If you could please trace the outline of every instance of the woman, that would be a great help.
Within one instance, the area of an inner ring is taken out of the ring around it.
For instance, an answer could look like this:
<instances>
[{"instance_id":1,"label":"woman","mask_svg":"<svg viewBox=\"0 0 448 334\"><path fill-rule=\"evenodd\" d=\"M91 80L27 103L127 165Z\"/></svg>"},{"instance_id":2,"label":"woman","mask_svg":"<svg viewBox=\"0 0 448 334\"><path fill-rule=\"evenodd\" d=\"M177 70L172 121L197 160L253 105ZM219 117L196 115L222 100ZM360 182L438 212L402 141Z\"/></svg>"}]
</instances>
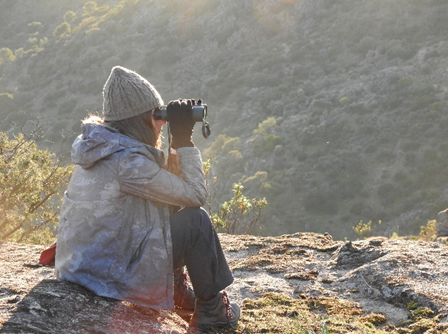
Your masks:
<instances>
[{"instance_id":1,"label":"woman","mask_svg":"<svg viewBox=\"0 0 448 334\"><path fill-rule=\"evenodd\" d=\"M173 297L180 302L187 293L179 297L181 281L175 286L172 272L186 266L193 286L196 301L190 327L205 329L218 326L233 327L237 324L240 312L238 305L229 303L226 294L222 290L234 281L226 261L217 235L206 212L201 207L206 201L207 193L200 154L192 140L194 122L191 118L191 110L195 100L172 100L167 107L170 133L172 137L170 155L172 170L165 169L164 154L160 149L162 128L166 121L154 119L154 111L163 105L163 101L156 89L140 75L125 68L117 66L113 68L103 90L103 117L90 117L83 121L82 133L75 141L72 147L72 159L76 166L64 197L58 230L56 261L57 276L61 279L79 284L99 295L113 298L153 308L174 308Z\"/></svg>"}]
</instances>

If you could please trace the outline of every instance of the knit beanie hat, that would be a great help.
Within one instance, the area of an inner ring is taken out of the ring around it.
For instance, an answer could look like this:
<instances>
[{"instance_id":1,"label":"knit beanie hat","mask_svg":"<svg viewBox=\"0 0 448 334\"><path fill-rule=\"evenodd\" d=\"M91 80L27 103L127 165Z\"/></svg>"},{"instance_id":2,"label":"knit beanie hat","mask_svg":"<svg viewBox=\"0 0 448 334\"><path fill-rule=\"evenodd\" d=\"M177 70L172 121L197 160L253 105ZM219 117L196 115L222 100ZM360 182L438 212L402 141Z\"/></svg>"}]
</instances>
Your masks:
<instances>
[{"instance_id":1,"label":"knit beanie hat","mask_svg":"<svg viewBox=\"0 0 448 334\"><path fill-rule=\"evenodd\" d=\"M116 121L126 119L143 113L163 105L164 103L160 95L154 87L144 78L135 72L120 66L112 67L111 72L103 88L103 116L105 121Z\"/></svg>"}]
</instances>

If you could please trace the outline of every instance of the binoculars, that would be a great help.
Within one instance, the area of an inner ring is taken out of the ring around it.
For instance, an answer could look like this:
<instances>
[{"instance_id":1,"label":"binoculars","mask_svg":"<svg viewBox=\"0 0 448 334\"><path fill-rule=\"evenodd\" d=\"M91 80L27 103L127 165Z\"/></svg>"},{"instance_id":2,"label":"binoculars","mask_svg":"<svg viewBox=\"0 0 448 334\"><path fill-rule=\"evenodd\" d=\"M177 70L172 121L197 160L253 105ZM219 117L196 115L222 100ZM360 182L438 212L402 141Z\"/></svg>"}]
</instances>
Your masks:
<instances>
[{"instance_id":1,"label":"binoculars","mask_svg":"<svg viewBox=\"0 0 448 334\"><path fill-rule=\"evenodd\" d=\"M198 105L193 105L191 110L193 122L202 122L202 134L204 138L208 138L210 136L211 132L210 128L210 124L205 120L207 115L207 104L196 104ZM154 111L154 120L164 120L168 122L170 121L167 110L167 106L163 106L158 109Z\"/></svg>"},{"instance_id":2,"label":"binoculars","mask_svg":"<svg viewBox=\"0 0 448 334\"><path fill-rule=\"evenodd\" d=\"M207 115L207 105L205 104L199 104L197 105L193 105L192 108L192 119L196 122L203 122ZM169 122L170 120L168 116L167 110L167 106L163 106L158 109L154 111L154 119L159 120L164 120Z\"/></svg>"}]
</instances>

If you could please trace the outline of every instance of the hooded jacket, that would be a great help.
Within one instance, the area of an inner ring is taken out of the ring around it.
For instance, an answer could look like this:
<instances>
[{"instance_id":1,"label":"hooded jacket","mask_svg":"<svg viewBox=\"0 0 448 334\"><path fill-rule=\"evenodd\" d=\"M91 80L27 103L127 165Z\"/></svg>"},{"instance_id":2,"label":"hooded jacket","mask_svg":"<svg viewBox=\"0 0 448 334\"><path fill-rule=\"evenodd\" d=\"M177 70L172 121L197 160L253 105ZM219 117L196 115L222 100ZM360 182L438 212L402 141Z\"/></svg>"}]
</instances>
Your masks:
<instances>
[{"instance_id":1,"label":"hooded jacket","mask_svg":"<svg viewBox=\"0 0 448 334\"><path fill-rule=\"evenodd\" d=\"M152 308L173 308L173 278L172 245L170 230L170 206L200 207L206 202L207 193L200 152L196 147L179 148L177 152L180 177L165 170L163 151L142 143L103 125L95 124L84 124L82 133L74 142L72 148L72 160L76 166L64 196L58 229L56 260L56 269L57 277L83 286L98 295L117 299Z\"/></svg>"}]
</instances>

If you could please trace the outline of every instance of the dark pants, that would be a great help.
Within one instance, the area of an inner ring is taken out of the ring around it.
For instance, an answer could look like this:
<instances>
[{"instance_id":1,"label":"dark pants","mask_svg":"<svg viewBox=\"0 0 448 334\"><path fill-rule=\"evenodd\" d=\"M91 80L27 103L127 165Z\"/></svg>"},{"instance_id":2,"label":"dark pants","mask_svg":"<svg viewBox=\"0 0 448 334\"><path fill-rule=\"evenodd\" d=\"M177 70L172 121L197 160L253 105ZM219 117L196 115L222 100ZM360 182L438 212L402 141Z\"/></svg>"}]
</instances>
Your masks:
<instances>
[{"instance_id":1,"label":"dark pants","mask_svg":"<svg viewBox=\"0 0 448 334\"><path fill-rule=\"evenodd\" d=\"M173 249L173 265L175 269L186 266L192 283L195 294L198 298L207 298L217 293L230 285L233 281L233 277L226 260L217 234L206 211L200 208L184 208L171 216L171 230Z\"/></svg>"}]
</instances>

